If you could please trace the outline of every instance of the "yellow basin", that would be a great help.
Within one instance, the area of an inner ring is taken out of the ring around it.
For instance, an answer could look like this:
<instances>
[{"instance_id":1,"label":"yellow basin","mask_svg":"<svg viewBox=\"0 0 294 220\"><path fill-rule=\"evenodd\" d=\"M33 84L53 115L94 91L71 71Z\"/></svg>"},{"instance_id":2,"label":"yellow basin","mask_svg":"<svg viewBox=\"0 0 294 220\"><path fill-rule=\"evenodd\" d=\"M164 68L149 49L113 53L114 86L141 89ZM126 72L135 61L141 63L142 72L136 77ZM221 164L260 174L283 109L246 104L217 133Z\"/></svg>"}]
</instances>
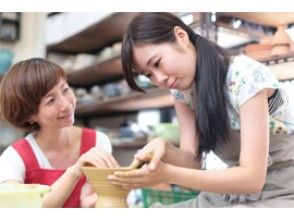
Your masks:
<instances>
[{"instance_id":1,"label":"yellow basin","mask_svg":"<svg viewBox=\"0 0 294 220\"><path fill-rule=\"evenodd\" d=\"M0 207L13 208L19 208L23 207L26 208L37 207L41 207L42 203L42 200L45 194L46 193L50 191L50 187L46 185L32 184L0 184Z\"/></svg>"}]
</instances>

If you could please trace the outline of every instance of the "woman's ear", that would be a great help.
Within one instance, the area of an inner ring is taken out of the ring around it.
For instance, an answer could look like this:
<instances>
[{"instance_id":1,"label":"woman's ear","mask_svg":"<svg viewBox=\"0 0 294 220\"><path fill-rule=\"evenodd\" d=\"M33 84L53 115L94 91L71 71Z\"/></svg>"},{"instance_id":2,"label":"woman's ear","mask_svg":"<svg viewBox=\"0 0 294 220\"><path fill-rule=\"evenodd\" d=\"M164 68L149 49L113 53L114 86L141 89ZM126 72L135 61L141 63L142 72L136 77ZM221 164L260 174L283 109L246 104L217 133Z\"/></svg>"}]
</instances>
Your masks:
<instances>
[{"instance_id":1,"label":"woman's ear","mask_svg":"<svg viewBox=\"0 0 294 220\"><path fill-rule=\"evenodd\" d=\"M188 45L190 40L189 41L189 37L186 31L182 28L178 26L175 26L174 28L174 32L175 38L177 42L178 43L183 46L187 46Z\"/></svg>"},{"instance_id":2,"label":"woman's ear","mask_svg":"<svg viewBox=\"0 0 294 220\"><path fill-rule=\"evenodd\" d=\"M34 124L36 121L34 116L32 116L26 121L30 124Z\"/></svg>"}]
</instances>

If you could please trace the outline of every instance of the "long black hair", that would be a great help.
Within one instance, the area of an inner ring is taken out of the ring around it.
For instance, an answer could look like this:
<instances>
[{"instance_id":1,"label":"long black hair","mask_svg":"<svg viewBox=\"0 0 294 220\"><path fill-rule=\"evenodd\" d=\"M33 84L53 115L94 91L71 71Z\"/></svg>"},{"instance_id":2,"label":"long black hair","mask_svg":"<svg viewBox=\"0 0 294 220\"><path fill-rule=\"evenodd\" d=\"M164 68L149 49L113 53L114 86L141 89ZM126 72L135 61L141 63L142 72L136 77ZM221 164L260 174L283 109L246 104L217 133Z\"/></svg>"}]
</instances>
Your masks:
<instances>
[{"instance_id":1,"label":"long black hair","mask_svg":"<svg viewBox=\"0 0 294 220\"><path fill-rule=\"evenodd\" d=\"M174 29L175 25L181 27L188 35L190 40L195 46L197 55L195 80L196 90L196 117L195 122L199 143L198 156L201 156L202 152L209 152L224 143L229 139L230 125L227 109L230 105L226 93L226 75L229 64L229 58L225 51L217 45L195 33L189 26L183 23L181 19L174 15L169 13L145 12L147 13L139 13L130 23L124 35L121 56L124 76L129 86L133 89L139 91L144 91L136 84L135 79L133 49L135 45L146 43L158 44L166 42L175 42Z\"/></svg>"}]
</instances>

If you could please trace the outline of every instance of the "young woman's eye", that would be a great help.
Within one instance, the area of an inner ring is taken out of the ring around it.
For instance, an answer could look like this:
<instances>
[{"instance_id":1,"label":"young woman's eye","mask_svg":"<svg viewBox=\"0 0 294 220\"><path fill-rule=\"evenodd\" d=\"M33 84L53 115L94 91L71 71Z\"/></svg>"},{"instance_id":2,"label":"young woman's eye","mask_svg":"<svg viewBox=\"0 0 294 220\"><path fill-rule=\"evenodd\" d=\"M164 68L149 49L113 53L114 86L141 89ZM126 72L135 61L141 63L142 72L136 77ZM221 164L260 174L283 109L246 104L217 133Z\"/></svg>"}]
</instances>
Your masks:
<instances>
[{"instance_id":1,"label":"young woman's eye","mask_svg":"<svg viewBox=\"0 0 294 220\"><path fill-rule=\"evenodd\" d=\"M154 63L154 67L158 68L160 65L160 63L161 59L159 59Z\"/></svg>"},{"instance_id":2,"label":"young woman's eye","mask_svg":"<svg viewBox=\"0 0 294 220\"><path fill-rule=\"evenodd\" d=\"M140 75L142 75L148 78L152 77L151 76L151 74L147 72L141 72Z\"/></svg>"},{"instance_id":3,"label":"young woman's eye","mask_svg":"<svg viewBox=\"0 0 294 220\"><path fill-rule=\"evenodd\" d=\"M150 73L146 72L143 74L143 75L148 78L151 78L152 75Z\"/></svg>"}]
</instances>

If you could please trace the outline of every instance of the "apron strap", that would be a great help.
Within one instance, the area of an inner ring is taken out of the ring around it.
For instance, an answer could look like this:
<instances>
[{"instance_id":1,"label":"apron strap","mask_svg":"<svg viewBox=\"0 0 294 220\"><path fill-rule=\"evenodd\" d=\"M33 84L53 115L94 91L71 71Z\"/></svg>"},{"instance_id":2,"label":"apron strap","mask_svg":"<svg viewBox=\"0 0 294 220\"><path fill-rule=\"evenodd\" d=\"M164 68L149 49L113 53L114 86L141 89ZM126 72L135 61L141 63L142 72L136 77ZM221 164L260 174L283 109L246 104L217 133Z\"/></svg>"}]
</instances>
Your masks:
<instances>
[{"instance_id":1,"label":"apron strap","mask_svg":"<svg viewBox=\"0 0 294 220\"><path fill-rule=\"evenodd\" d=\"M39 166L38 162L34 153L28 141L24 138L12 144L13 147L18 153L21 157L24 163L26 170L33 170L40 169Z\"/></svg>"},{"instance_id":2,"label":"apron strap","mask_svg":"<svg viewBox=\"0 0 294 220\"><path fill-rule=\"evenodd\" d=\"M83 127L82 134L82 138L81 142L80 155L84 154L86 152L93 147L95 147L96 143L96 131L92 129L84 128Z\"/></svg>"}]
</instances>

